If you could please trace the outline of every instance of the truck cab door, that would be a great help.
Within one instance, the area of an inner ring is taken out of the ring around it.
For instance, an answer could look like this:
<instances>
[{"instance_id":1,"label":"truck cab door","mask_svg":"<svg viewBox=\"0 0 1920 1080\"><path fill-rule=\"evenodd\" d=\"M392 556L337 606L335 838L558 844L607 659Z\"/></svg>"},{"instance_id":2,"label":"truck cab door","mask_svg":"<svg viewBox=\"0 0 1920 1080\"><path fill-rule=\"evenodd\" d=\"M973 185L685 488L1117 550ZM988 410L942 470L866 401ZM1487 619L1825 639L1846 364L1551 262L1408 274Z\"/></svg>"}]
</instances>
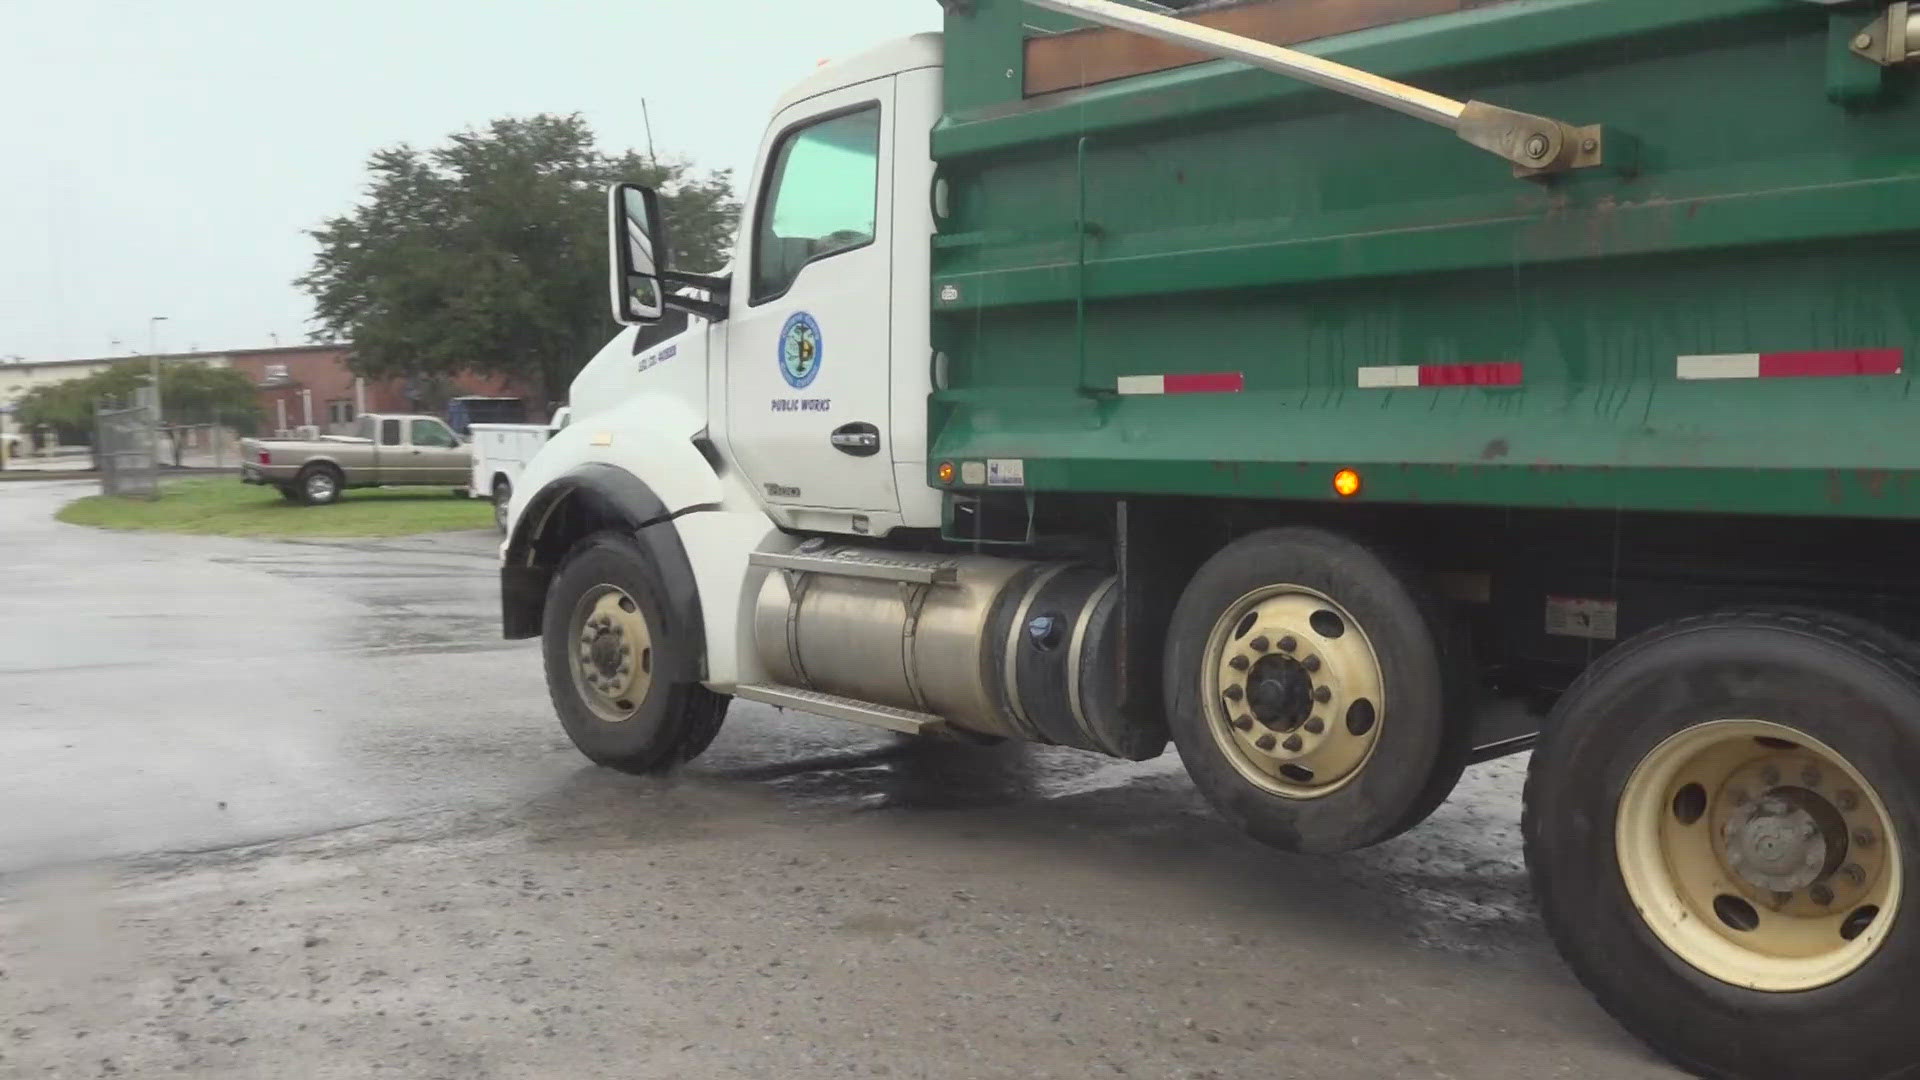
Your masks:
<instances>
[{"instance_id":1,"label":"truck cab door","mask_svg":"<svg viewBox=\"0 0 1920 1080\"><path fill-rule=\"evenodd\" d=\"M781 112L771 125L743 228L726 345L729 444L737 461L768 503L816 509L892 513L898 510L889 431L892 276L891 239L895 77L888 76L810 98Z\"/></svg>"},{"instance_id":2,"label":"truck cab door","mask_svg":"<svg viewBox=\"0 0 1920 1080\"><path fill-rule=\"evenodd\" d=\"M447 425L436 419L417 418L409 421L411 446L410 451L412 474L409 478L413 483L464 486L471 481L471 454Z\"/></svg>"}]
</instances>

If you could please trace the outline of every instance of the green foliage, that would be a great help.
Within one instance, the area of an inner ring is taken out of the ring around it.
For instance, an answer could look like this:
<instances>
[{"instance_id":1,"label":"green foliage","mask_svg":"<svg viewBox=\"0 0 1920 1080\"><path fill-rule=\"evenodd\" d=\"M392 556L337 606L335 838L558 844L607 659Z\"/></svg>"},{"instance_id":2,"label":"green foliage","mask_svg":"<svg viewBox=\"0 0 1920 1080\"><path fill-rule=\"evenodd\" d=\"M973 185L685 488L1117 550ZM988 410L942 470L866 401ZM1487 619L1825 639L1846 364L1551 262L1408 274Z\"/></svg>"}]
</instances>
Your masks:
<instances>
[{"instance_id":1,"label":"green foliage","mask_svg":"<svg viewBox=\"0 0 1920 1080\"><path fill-rule=\"evenodd\" d=\"M572 377L615 329L606 309L605 187L625 179L661 189L675 268L710 270L724 263L739 210L727 171L697 174L684 162L649 163L631 152L612 156L597 149L591 129L579 115L499 119L482 131L463 132L428 152L404 146L379 151L369 160L370 183L363 203L309 233L320 245L313 270L296 282L314 298L319 337L353 342L352 368L366 378L407 377L429 386L466 372L524 379L549 401L560 399Z\"/></svg>"},{"instance_id":2,"label":"green foliage","mask_svg":"<svg viewBox=\"0 0 1920 1080\"><path fill-rule=\"evenodd\" d=\"M237 370L187 361L161 363L162 420L168 427L218 423L249 435L257 429L262 415L255 385ZM137 391L149 383L150 362L133 358L94 374L36 387L20 397L15 415L21 426L32 428L48 424L57 430L63 442L90 442L96 404L130 405Z\"/></svg>"}]
</instances>

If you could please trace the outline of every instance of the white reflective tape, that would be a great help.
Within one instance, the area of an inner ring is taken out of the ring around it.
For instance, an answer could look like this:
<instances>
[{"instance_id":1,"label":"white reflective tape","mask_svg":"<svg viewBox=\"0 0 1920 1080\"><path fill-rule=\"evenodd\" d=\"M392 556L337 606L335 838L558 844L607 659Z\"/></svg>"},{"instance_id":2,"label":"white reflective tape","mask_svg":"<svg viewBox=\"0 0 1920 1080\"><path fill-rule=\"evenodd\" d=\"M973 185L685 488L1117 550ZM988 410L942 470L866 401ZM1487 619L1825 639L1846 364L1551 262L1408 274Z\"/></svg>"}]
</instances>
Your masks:
<instances>
[{"instance_id":1,"label":"white reflective tape","mask_svg":"<svg viewBox=\"0 0 1920 1080\"><path fill-rule=\"evenodd\" d=\"M1678 358L1676 373L1680 380L1746 379L1760 377L1761 354L1723 354L1716 355L1682 356Z\"/></svg>"},{"instance_id":2,"label":"white reflective tape","mask_svg":"<svg viewBox=\"0 0 1920 1080\"><path fill-rule=\"evenodd\" d=\"M1122 376L1117 378L1117 393L1123 395L1159 395L1165 393L1165 375L1140 375L1138 376Z\"/></svg>"},{"instance_id":3,"label":"white reflective tape","mask_svg":"<svg viewBox=\"0 0 1920 1080\"><path fill-rule=\"evenodd\" d=\"M1416 364L1408 366L1392 366L1362 367L1358 369L1358 387L1363 389L1382 388L1420 387L1420 368Z\"/></svg>"}]
</instances>

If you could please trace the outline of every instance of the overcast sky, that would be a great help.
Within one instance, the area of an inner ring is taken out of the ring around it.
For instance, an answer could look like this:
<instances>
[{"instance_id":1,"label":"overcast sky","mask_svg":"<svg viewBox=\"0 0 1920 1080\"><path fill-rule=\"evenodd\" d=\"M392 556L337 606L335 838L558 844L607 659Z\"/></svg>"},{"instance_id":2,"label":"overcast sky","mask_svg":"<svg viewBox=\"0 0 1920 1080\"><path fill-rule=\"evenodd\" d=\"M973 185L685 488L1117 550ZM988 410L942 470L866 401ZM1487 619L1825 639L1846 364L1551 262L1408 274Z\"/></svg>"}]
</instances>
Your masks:
<instances>
[{"instance_id":1,"label":"overcast sky","mask_svg":"<svg viewBox=\"0 0 1920 1080\"><path fill-rule=\"evenodd\" d=\"M304 342L311 308L290 282L308 268L313 249L302 230L350 207L360 191L368 152L403 141L428 146L451 132L509 114L581 112L609 149L646 146L639 100L648 99L658 152L686 156L699 165L748 171L772 101L824 59L843 57L886 39L939 26L936 0L318 0L0 0L0 355L38 360L146 351L149 316L163 315L162 350L239 348Z\"/></svg>"}]
</instances>

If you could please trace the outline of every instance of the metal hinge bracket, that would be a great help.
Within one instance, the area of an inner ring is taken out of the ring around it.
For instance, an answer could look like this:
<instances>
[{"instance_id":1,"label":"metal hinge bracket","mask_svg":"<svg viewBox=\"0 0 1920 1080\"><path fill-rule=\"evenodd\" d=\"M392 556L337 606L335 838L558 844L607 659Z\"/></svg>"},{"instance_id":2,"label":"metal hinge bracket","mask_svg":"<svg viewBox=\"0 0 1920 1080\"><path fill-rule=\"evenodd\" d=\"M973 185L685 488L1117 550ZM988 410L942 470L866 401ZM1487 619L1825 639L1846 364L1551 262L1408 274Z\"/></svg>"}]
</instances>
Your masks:
<instances>
[{"instance_id":1,"label":"metal hinge bracket","mask_svg":"<svg viewBox=\"0 0 1920 1080\"><path fill-rule=\"evenodd\" d=\"M1881 16L1857 34L1850 44L1853 53L1882 66L1897 66L1920 58L1920 11L1910 2L1891 3Z\"/></svg>"}]
</instances>

